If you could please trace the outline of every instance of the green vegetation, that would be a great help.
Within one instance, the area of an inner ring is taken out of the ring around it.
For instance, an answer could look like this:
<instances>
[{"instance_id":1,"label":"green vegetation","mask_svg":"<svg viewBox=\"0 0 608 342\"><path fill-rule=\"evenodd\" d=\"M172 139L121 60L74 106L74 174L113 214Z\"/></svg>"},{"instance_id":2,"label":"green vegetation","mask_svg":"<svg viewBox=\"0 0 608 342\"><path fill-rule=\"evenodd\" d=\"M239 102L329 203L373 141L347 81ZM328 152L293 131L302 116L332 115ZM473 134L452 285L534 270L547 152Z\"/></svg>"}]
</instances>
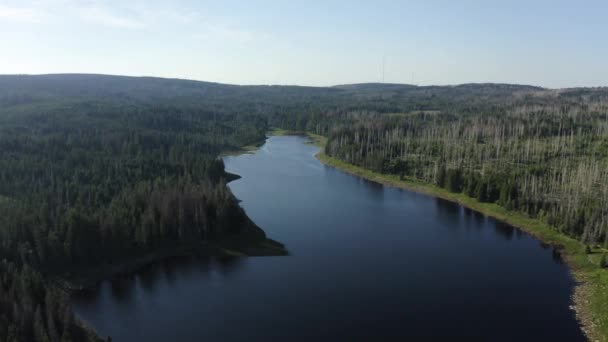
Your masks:
<instances>
[{"instance_id":1,"label":"green vegetation","mask_svg":"<svg viewBox=\"0 0 608 342\"><path fill-rule=\"evenodd\" d=\"M268 133L268 135L273 136L290 136L288 135L305 136L311 138L310 144L319 147L324 147L327 141L327 138L323 136L317 134L304 132L292 131L286 130L279 128L272 128Z\"/></svg>"},{"instance_id":2,"label":"green vegetation","mask_svg":"<svg viewBox=\"0 0 608 342\"><path fill-rule=\"evenodd\" d=\"M608 341L608 272L600 267L608 241L608 88L550 90L531 86L498 84L474 84L422 87L393 84L365 84L330 87L237 86L181 80L90 75L47 75L43 76L0 76L0 216L0 258L7 260L10 275L17 283L30 270L44 279L88 273L104 274L120 265L129 265L202 246L231 254L281 253L283 247L270 241L247 217L225 184L235 176L225 173L219 154L257 147L273 126L272 134L313 133L314 143L325 146L323 161L367 178L449 199L520 227L561 248L583 286L577 287L576 306L591 338ZM14 336L26 342L34 339L27 331L45 330L48 335L52 329L43 296L32 294L20 310L10 312L7 302L0 309L0 337Z\"/></svg>"},{"instance_id":3,"label":"green vegetation","mask_svg":"<svg viewBox=\"0 0 608 342\"><path fill-rule=\"evenodd\" d=\"M33 341L102 341L94 333L76 322L66 294L55 287L50 287L40 273L32 269L28 265L21 267L15 263L4 260L0 262L0 323L0 336L2 341L10 342Z\"/></svg>"},{"instance_id":4,"label":"green vegetation","mask_svg":"<svg viewBox=\"0 0 608 342\"><path fill-rule=\"evenodd\" d=\"M217 157L223 151L261 142L265 137L266 123L258 117L240 114L242 109L224 105L220 108L199 99L186 97L190 83L179 83L184 89L171 98L165 94L176 89L173 81L81 76L66 77L0 77L0 84L0 239L0 257L3 261L0 280L0 341L81 341L98 339L74 319L66 296L57 287L72 289L88 285L118 272L127 272L144 264L167 256L202 252L211 254L278 255L286 253L282 245L267 239L263 231L250 221L225 183L235 176L225 173L223 161Z\"/></svg>"},{"instance_id":5,"label":"green vegetation","mask_svg":"<svg viewBox=\"0 0 608 342\"><path fill-rule=\"evenodd\" d=\"M279 136L298 135L306 135L306 132L302 132L296 131L286 130L281 128L273 127L268 133L268 135L275 136Z\"/></svg>"},{"instance_id":6,"label":"green vegetation","mask_svg":"<svg viewBox=\"0 0 608 342\"><path fill-rule=\"evenodd\" d=\"M586 330L591 337L608 340L608 312L601 306L608 307L605 294L606 274L599 266L600 260L598 254L584 254L584 244L591 244L602 250L608 248L608 125L608 88L552 90L512 85L464 85L452 87L421 87L412 89L364 85L357 88L356 98L366 97L368 101L358 104L357 108L337 106L286 127L298 130L308 130L328 137L324 152L330 157L369 172L359 170L359 174L397 185L406 180L411 187L462 203L513 224L525 227L545 241L564 247L569 255L570 264L590 287L588 291L578 288L577 299L578 312L587 326ZM581 292L588 292L583 299L578 298ZM408 115L395 115L391 113L412 113Z\"/></svg>"}]
</instances>

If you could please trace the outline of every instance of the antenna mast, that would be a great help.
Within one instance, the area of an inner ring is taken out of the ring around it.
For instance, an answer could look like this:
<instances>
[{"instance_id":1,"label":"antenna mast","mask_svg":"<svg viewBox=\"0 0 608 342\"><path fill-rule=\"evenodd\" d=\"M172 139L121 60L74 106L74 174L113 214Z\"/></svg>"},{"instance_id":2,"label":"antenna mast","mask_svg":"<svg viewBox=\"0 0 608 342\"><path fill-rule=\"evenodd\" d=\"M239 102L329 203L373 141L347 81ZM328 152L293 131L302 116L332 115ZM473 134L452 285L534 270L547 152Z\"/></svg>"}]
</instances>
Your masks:
<instances>
[{"instance_id":1,"label":"antenna mast","mask_svg":"<svg viewBox=\"0 0 608 342\"><path fill-rule=\"evenodd\" d=\"M384 54L382 62L382 83L385 83L385 63L386 57Z\"/></svg>"}]
</instances>

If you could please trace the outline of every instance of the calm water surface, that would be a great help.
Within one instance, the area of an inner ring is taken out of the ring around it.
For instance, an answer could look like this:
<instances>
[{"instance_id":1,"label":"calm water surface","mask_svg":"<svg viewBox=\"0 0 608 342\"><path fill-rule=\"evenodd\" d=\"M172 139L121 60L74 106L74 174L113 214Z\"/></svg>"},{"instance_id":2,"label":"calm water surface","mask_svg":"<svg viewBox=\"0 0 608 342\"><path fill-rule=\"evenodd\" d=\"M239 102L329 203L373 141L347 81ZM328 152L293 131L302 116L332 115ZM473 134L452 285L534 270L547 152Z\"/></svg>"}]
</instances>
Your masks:
<instances>
[{"instance_id":1,"label":"calm water surface","mask_svg":"<svg viewBox=\"0 0 608 342\"><path fill-rule=\"evenodd\" d=\"M186 258L151 266L128 278L105 282L92 291L74 296L73 301L77 314L96 328L101 335L111 335L114 341L174 341L367 340L481 340L504 341L529 340L584 340L570 305L574 281L557 253L525 233L457 205L427 196L375 184L322 165L314 158L317 148L306 144L303 137L271 137L256 154L225 158L227 170L243 176L229 185L251 218L273 238L286 244L292 256L222 259Z\"/></svg>"}]
</instances>

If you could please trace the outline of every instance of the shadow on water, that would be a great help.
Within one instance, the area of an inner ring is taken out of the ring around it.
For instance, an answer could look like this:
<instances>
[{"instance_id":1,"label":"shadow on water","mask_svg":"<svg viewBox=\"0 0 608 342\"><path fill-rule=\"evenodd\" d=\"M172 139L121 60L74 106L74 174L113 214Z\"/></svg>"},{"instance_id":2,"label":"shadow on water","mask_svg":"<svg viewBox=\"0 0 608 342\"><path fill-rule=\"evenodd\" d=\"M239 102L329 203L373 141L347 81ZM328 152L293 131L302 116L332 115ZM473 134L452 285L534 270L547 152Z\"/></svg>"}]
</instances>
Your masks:
<instances>
[{"instance_id":1,"label":"shadow on water","mask_svg":"<svg viewBox=\"0 0 608 342\"><path fill-rule=\"evenodd\" d=\"M564 263L564 261L561 253L558 249L554 248L552 250L552 258L555 263L560 265Z\"/></svg>"},{"instance_id":2,"label":"shadow on water","mask_svg":"<svg viewBox=\"0 0 608 342\"><path fill-rule=\"evenodd\" d=\"M228 277L234 274L240 270L244 265L244 258L236 256L226 256L217 259L218 271L223 276Z\"/></svg>"},{"instance_id":3,"label":"shadow on water","mask_svg":"<svg viewBox=\"0 0 608 342\"><path fill-rule=\"evenodd\" d=\"M459 223L461 215L461 206L453 202L445 200L439 198L435 198L436 210L438 218L452 228L456 228L460 226Z\"/></svg>"},{"instance_id":4,"label":"shadow on water","mask_svg":"<svg viewBox=\"0 0 608 342\"><path fill-rule=\"evenodd\" d=\"M94 304L98 302L101 295L102 290L101 285L99 285L94 287L81 290L80 290L75 293L80 303L81 303L85 305L90 305Z\"/></svg>"},{"instance_id":5,"label":"shadow on water","mask_svg":"<svg viewBox=\"0 0 608 342\"><path fill-rule=\"evenodd\" d=\"M124 305L128 305L134 300L135 275L129 275L127 276L122 276L114 278L110 283L110 292L113 298L116 302Z\"/></svg>"},{"instance_id":6,"label":"shadow on water","mask_svg":"<svg viewBox=\"0 0 608 342\"><path fill-rule=\"evenodd\" d=\"M365 178L358 178L359 182L366 190L368 195L372 198L382 201L384 198L384 192L385 188L382 184L364 179Z\"/></svg>"},{"instance_id":7,"label":"shadow on water","mask_svg":"<svg viewBox=\"0 0 608 342\"><path fill-rule=\"evenodd\" d=\"M517 229L512 226L500 221L494 220L493 220L495 230L498 236L502 237L506 240L512 240L515 233Z\"/></svg>"},{"instance_id":8,"label":"shadow on water","mask_svg":"<svg viewBox=\"0 0 608 342\"><path fill-rule=\"evenodd\" d=\"M138 279L139 277L139 282L141 287L148 292L154 292L157 287L158 281L160 277L160 272L159 268L155 265L151 265L144 268L137 273Z\"/></svg>"},{"instance_id":9,"label":"shadow on water","mask_svg":"<svg viewBox=\"0 0 608 342\"><path fill-rule=\"evenodd\" d=\"M551 254L553 262L560 265L564 264L563 256L562 255L559 249L555 247L541 241L537 241L539 242L539 246L544 250L545 250L551 249Z\"/></svg>"},{"instance_id":10,"label":"shadow on water","mask_svg":"<svg viewBox=\"0 0 608 342\"><path fill-rule=\"evenodd\" d=\"M174 259L169 261L162 264L162 269L164 276L166 280L169 285L174 285L176 280L176 274L179 268L183 267L187 267L188 263L188 259L184 258L179 258L179 260Z\"/></svg>"},{"instance_id":11,"label":"shadow on water","mask_svg":"<svg viewBox=\"0 0 608 342\"><path fill-rule=\"evenodd\" d=\"M212 263L217 258L206 256L190 256L186 257L181 257L173 258L162 263L162 269L168 284L171 285L175 282L175 279L183 278L195 274L209 274L212 268Z\"/></svg>"},{"instance_id":12,"label":"shadow on water","mask_svg":"<svg viewBox=\"0 0 608 342\"><path fill-rule=\"evenodd\" d=\"M473 218L473 216L475 212L469 208L465 207L463 207L463 214L465 218L467 221Z\"/></svg>"},{"instance_id":13,"label":"shadow on water","mask_svg":"<svg viewBox=\"0 0 608 342\"><path fill-rule=\"evenodd\" d=\"M194 257L177 257L150 264L132 274L116 276L110 280L101 283L94 287L78 291L75 296L81 304L87 304L92 305L98 302L102 296L102 293L108 293L115 302L123 305L127 305L131 304L135 297L134 293L139 285L140 288L149 293L155 293L161 283L165 283L173 287L180 279L196 273L197 274L209 275L214 268L224 277L228 277L236 273L244 264L243 258L235 256L216 257L198 256Z\"/></svg>"},{"instance_id":14,"label":"shadow on water","mask_svg":"<svg viewBox=\"0 0 608 342\"><path fill-rule=\"evenodd\" d=\"M468 227L472 227L476 230L482 230L484 226L484 224L485 216L482 214L476 211L466 207L463 207L463 215L465 222L466 224L467 222Z\"/></svg>"}]
</instances>

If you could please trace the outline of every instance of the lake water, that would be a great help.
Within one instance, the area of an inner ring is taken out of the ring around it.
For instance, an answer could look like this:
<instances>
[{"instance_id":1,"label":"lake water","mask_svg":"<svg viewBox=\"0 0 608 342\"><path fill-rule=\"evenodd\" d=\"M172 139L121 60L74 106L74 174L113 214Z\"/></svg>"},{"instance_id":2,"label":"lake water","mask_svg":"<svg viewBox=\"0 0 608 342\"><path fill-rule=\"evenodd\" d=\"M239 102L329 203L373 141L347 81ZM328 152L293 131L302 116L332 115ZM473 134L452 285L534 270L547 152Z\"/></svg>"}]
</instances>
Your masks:
<instances>
[{"instance_id":1,"label":"lake water","mask_svg":"<svg viewBox=\"0 0 608 342\"><path fill-rule=\"evenodd\" d=\"M307 144L304 137L271 137L257 153L225 158L226 169L243 177L229 185L250 217L271 237L286 244L291 256L217 259L187 258L152 265L130 277L105 282L92 291L73 296L76 314L96 328L103 337L109 335L116 341L263 341L364 340L369 341L402 340L481 340L504 341L535 340L585 340L570 306L574 280L556 252L525 233L455 204L428 196L375 184L323 165L314 158L318 148Z\"/></svg>"}]
</instances>

